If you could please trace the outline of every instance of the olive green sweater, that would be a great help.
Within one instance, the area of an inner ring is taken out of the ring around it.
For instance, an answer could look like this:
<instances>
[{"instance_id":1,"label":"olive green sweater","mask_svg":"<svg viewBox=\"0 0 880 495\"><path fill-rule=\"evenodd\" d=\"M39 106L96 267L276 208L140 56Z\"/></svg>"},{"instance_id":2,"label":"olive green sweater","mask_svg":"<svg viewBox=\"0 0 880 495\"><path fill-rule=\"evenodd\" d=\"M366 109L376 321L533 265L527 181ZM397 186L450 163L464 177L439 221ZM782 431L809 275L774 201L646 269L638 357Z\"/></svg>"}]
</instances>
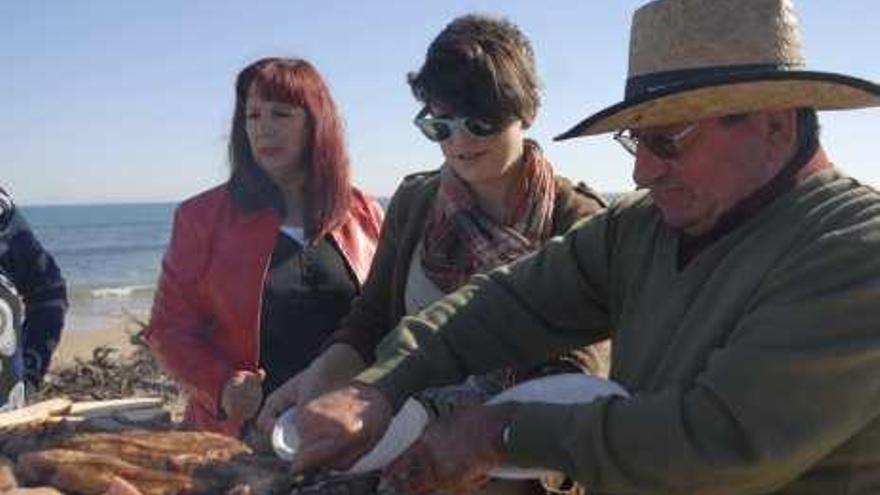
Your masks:
<instances>
[{"instance_id":1,"label":"olive green sweater","mask_svg":"<svg viewBox=\"0 0 880 495\"><path fill-rule=\"evenodd\" d=\"M587 344L614 330L611 377L632 392L632 399L612 398L574 406L523 404L512 419L508 453L511 463L563 470L585 484L588 493L880 494L880 194L830 169L811 176L700 253L679 272L676 267L677 234L665 226L648 196L635 193L576 226L566 237L550 242L537 254L481 277L403 322L380 346L378 363L358 378L379 387L396 406L414 390L458 381L461 377L517 362L536 362L560 349Z\"/></svg>"}]
</instances>

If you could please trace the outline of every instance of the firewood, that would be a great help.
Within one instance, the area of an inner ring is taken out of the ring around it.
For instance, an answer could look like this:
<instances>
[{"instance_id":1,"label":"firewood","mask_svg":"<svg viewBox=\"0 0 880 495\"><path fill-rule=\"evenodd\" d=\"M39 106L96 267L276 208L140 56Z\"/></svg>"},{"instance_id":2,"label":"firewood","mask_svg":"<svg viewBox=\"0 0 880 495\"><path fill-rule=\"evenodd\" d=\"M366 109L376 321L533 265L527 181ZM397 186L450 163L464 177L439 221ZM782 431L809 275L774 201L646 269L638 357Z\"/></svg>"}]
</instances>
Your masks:
<instances>
[{"instance_id":1,"label":"firewood","mask_svg":"<svg viewBox=\"0 0 880 495\"><path fill-rule=\"evenodd\" d=\"M113 418L103 417L73 422L66 417L51 417L47 419L0 430L0 454L16 460L14 474L18 484L30 487L45 487L50 485L64 493L103 494L117 476L123 478L145 495L217 495L221 494L288 495L298 482L287 463L271 456L256 455L246 444L234 438L210 432L158 429L128 429L110 432L87 430L95 420L108 420Z\"/></svg>"},{"instance_id":2,"label":"firewood","mask_svg":"<svg viewBox=\"0 0 880 495\"><path fill-rule=\"evenodd\" d=\"M63 414L70 410L72 403L69 399L56 398L41 402L22 408L6 412L0 413L0 429L19 426L23 424L48 419L50 416Z\"/></svg>"},{"instance_id":3,"label":"firewood","mask_svg":"<svg viewBox=\"0 0 880 495\"><path fill-rule=\"evenodd\" d=\"M69 410L66 414L87 418L92 417L113 415L117 413L145 409L154 409L162 406L163 401L161 398L149 397L116 399L99 401L86 401L73 403Z\"/></svg>"},{"instance_id":4,"label":"firewood","mask_svg":"<svg viewBox=\"0 0 880 495\"><path fill-rule=\"evenodd\" d=\"M193 480L188 476L176 473L164 472L137 466L105 455L59 449L54 449L24 454L19 460L19 471L24 482L48 483L63 490L88 495L100 495L106 491L114 476L120 476L135 485L145 495L162 495L179 493L194 489Z\"/></svg>"},{"instance_id":5,"label":"firewood","mask_svg":"<svg viewBox=\"0 0 880 495\"><path fill-rule=\"evenodd\" d=\"M203 432L131 430L117 433L80 433L51 444L54 448L105 455L137 465L157 469L181 471L191 471L196 465L211 461L228 460L236 455L251 453L250 449L238 440L215 433Z\"/></svg>"},{"instance_id":6,"label":"firewood","mask_svg":"<svg viewBox=\"0 0 880 495\"><path fill-rule=\"evenodd\" d=\"M54 488L50 487L34 487L32 488L17 488L7 491L1 492L5 495L64 495L63 493Z\"/></svg>"}]
</instances>

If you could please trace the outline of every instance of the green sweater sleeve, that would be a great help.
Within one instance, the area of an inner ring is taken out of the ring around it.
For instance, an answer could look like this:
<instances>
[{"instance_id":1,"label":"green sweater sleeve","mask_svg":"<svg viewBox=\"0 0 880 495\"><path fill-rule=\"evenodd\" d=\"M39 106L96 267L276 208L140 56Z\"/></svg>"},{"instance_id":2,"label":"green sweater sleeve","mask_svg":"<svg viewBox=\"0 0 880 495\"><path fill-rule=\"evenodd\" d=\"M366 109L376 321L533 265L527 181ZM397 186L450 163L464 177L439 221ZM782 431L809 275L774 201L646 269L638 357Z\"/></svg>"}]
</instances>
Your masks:
<instances>
[{"instance_id":1,"label":"green sweater sleeve","mask_svg":"<svg viewBox=\"0 0 880 495\"><path fill-rule=\"evenodd\" d=\"M609 322L607 307L601 302L607 300L608 253L605 248L606 222L604 213L598 213L577 225L565 236L550 240L541 251L484 275L474 276L469 283L413 316L407 317L379 344L377 364L360 375L358 379L376 385L397 407L413 392L426 388L459 382L469 374L478 374L509 365L529 366L536 365L563 351L597 341L608 335Z\"/></svg>"},{"instance_id":2,"label":"green sweater sleeve","mask_svg":"<svg viewBox=\"0 0 880 495\"><path fill-rule=\"evenodd\" d=\"M572 473L589 488L604 493L692 493L735 494L770 493L787 485L785 493L843 493L851 483L846 466L869 465L877 461L880 445L858 439L880 414L880 338L877 327L880 316L880 228L870 211L863 211L864 220L824 235L799 247L770 272L727 339L709 355L705 367L688 386L638 394L631 399L602 400L583 406L525 405L518 410L511 426L510 456L514 463L531 466L546 466ZM838 468L819 471L797 488L789 485L832 453L840 456Z\"/></svg>"}]
</instances>

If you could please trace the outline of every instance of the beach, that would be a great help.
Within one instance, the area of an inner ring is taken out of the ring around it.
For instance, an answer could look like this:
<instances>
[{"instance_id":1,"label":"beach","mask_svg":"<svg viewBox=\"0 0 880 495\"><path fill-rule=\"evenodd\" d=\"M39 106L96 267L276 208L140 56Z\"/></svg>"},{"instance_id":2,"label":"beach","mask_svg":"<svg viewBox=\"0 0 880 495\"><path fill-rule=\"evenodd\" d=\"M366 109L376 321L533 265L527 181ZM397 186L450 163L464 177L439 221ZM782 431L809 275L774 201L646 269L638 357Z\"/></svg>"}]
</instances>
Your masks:
<instances>
[{"instance_id":1,"label":"beach","mask_svg":"<svg viewBox=\"0 0 880 495\"><path fill-rule=\"evenodd\" d=\"M77 358L86 361L92 357L94 349L101 347L109 347L117 349L121 357L130 355L135 350L135 346L130 342L130 335L140 330L136 324L123 321L109 325L104 328L83 330L71 329L64 329L61 339L52 359L50 369L55 370L65 366L75 364Z\"/></svg>"},{"instance_id":2,"label":"beach","mask_svg":"<svg viewBox=\"0 0 880 495\"><path fill-rule=\"evenodd\" d=\"M89 360L97 347L112 347L125 356L135 350L128 337L140 329L137 321L145 322L148 317L161 264L161 257L169 241L174 203L133 203L129 204L45 206L23 207L22 211L43 247L53 256L66 281L69 306L61 338L51 364L52 370L75 363L76 359Z\"/></svg>"},{"instance_id":3,"label":"beach","mask_svg":"<svg viewBox=\"0 0 880 495\"><path fill-rule=\"evenodd\" d=\"M136 397L158 397L163 399L165 409L170 412L173 419L178 420L183 417L184 397L173 380L164 375L141 339L132 339L142 328L143 324L129 318L103 328L90 330L68 329L64 331L38 395L32 399L37 401L60 397L77 401L102 400Z\"/></svg>"}]
</instances>

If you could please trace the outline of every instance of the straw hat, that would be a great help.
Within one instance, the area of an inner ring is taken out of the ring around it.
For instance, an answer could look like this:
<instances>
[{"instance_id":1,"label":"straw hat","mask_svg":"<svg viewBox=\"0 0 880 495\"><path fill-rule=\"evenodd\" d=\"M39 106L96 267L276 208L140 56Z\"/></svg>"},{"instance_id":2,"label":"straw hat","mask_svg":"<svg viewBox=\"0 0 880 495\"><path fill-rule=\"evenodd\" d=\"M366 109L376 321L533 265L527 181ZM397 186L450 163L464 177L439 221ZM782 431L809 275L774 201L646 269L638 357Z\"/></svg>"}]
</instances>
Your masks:
<instances>
[{"instance_id":1,"label":"straw hat","mask_svg":"<svg viewBox=\"0 0 880 495\"><path fill-rule=\"evenodd\" d=\"M798 23L791 0L657 0L638 9L634 15L631 34L629 72L624 100L589 117L555 139L559 140L623 129L666 125L712 117L760 110L810 107L820 110L847 109L880 106L880 86L872 82L840 74L805 70L798 32Z\"/></svg>"}]
</instances>

